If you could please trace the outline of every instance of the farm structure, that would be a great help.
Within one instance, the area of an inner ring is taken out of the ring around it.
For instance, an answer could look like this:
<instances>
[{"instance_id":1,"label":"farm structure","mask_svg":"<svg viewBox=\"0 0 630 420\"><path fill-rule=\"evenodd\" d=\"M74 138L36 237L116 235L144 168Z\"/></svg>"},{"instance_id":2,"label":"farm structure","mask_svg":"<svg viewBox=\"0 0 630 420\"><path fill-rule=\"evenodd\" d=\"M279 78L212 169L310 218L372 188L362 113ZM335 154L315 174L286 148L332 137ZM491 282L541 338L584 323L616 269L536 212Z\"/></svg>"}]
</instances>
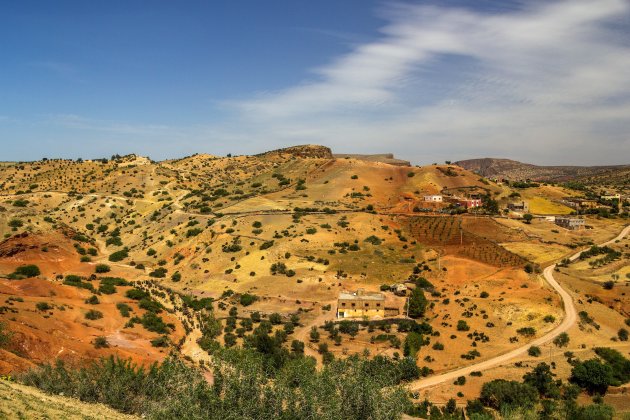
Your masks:
<instances>
[{"instance_id":1,"label":"farm structure","mask_svg":"<svg viewBox=\"0 0 630 420\"><path fill-rule=\"evenodd\" d=\"M340 292L338 299L337 318L361 318L365 317L372 318L377 317L384 318L385 316L398 315L398 310L394 308L385 308L385 296L381 293L366 293L364 289L358 289L355 293L347 292Z\"/></svg>"},{"instance_id":2,"label":"farm structure","mask_svg":"<svg viewBox=\"0 0 630 420\"><path fill-rule=\"evenodd\" d=\"M393 292L395 294L399 296L405 296L407 295L408 287L403 283L397 283L389 286L389 290Z\"/></svg>"},{"instance_id":3,"label":"farm structure","mask_svg":"<svg viewBox=\"0 0 630 420\"><path fill-rule=\"evenodd\" d=\"M563 204L567 205L569 207L576 209L590 209L603 208L608 207L601 204L596 200L573 198L568 198L570 199L563 200Z\"/></svg>"},{"instance_id":4,"label":"farm structure","mask_svg":"<svg viewBox=\"0 0 630 420\"><path fill-rule=\"evenodd\" d=\"M425 195L423 198L425 202L442 202L443 200L443 196L441 195Z\"/></svg>"},{"instance_id":5,"label":"farm structure","mask_svg":"<svg viewBox=\"0 0 630 420\"><path fill-rule=\"evenodd\" d=\"M564 217L555 217L555 224L564 228L571 230L577 230L585 226L585 220L580 218Z\"/></svg>"},{"instance_id":6,"label":"farm structure","mask_svg":"<svg viewBox=\"0 0 630 420\"><path fill-rule=\"evenodd\" d=\"M467 209L481 207L482 203L481 199L478 199L473 198L469 199L458 199L456 204Z\"/></svg>"},{"instance_id":7,"label":"farm structure","mask_svg":"<svg viewBox=\"0 0 630 420\"><path fill-rule=\"evenodd\" d=\"M509 203L507 206L508 209L513 211L522 212L528 212L529 210L529 206L527 202L523 201L519 203Z\"/></svg>"}]
</instances>

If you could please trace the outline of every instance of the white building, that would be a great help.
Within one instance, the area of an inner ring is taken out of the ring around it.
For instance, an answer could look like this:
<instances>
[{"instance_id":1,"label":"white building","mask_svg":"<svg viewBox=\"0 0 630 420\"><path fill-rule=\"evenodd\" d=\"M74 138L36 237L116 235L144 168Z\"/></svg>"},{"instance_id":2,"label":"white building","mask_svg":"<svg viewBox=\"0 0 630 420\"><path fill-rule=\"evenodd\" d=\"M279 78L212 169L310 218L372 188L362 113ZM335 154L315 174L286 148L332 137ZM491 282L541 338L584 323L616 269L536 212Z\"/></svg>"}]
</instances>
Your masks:
<instances>
[{"instance_id":1,"label":"white building","mask_svg":"<svg viewBox=\"0 0 630 420\"><path fill-rule=\"evenodd\" d=\"M424 196L424 201L427 202L442 202L443 200L443 199L442 195L428 195Z\"/></svg>"},{"instance_id":2,"label":"white building","mask_svg":"<svg viewBox=\"0 0 630 420\"><path fill-rule=\"evenodd\" d=\"M580 218L568 217L555 217L555 224L570 230L577 230L585 226L585 220Z\"/></svg>"}]
</instances>

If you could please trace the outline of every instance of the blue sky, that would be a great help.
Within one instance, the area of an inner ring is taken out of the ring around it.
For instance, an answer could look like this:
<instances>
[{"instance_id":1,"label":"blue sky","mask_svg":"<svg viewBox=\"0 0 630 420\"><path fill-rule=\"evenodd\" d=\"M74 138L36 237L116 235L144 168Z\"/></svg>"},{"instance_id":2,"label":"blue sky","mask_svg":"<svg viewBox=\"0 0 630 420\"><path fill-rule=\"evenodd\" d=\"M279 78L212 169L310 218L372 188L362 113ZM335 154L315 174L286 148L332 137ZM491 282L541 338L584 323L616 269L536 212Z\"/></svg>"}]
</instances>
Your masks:
<instances>
[{"instance_id":1,"label":"blue sky","mask_svg":"<svg viewBox=\"0 0 630 420\"><path fill-rule=\"evenodd\" d=\"M490 156L505 157L542 164L627 164L630 151L630 4L629 0L511 1L372 1L368 0L204 1L31 1L3 2L0 18L0 145L0 160L32 160L44 157L97 157L131 152L161 159L196 153L253 153L296 144L321 143L341 152L370 153L391 152L417 163Z\"/></svg>"}]
</instances>

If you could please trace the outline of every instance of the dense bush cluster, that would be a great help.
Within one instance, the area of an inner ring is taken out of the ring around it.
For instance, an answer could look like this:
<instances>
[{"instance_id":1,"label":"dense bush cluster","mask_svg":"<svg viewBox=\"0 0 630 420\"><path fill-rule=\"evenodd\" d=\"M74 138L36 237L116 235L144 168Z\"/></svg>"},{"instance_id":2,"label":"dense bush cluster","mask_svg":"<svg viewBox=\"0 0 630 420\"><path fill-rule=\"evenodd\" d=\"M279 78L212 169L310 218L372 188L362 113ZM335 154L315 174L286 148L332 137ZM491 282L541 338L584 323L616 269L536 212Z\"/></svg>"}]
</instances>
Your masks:
<instances>
[{"instance_id":1,"label":"dense bush cluster","mask_svg":"<svg viewBox=\"0 0 630 420\"><path fill-rule=\"evenodd\" d=\"M8 276L9 279L19 279L30 278L35 277L40 275L40 268L36 265L24 265L16 268L15 271Z\"/></svg>"},{"instance_id":2,"label":"dense bush cluster","mask_svg":"<svg viewBox=\"0 0 630 420\"><path fill-rule=\"evenodd\" d=\"M292 359L279 370L270 374L260 356L252 350L221 350L214 355L214 384L206 382L201 372L188 366L173 356L146 369L119 359L104 359L80 370L72 370L59 361L55 366L47 365L23 375L21 379L25 384L35 386L51 394L64 394L88 402L106 404L125 413L132 413L152 418L188 418L260 419L269 418L292 419L309 418L332 419L390 419L399 417L411 408L407 393L398 386L390 363L369 361L357 358L332 361L320 371L316 371L314 360L307 358Z\"/></svg>"}]
</instances>

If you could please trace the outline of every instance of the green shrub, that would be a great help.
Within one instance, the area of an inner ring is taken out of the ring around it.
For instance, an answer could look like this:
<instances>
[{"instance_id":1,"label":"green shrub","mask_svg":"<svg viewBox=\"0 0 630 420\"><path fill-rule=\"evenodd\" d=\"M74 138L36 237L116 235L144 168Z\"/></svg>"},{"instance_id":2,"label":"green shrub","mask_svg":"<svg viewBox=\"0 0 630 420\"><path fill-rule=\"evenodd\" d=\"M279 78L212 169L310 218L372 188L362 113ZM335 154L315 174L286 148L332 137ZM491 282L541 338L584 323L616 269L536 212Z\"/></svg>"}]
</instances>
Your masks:
<instances>
[{"instance_id":1,"label":"green shrub","mask_svg":"<svg viewBox=\"0 0 630 420\"><path fill-rule=\"evenodd\" d=\"M570 339L567 333L560 333L553 341L554 345L558 346L559 347L565 347L569 344Z\"/></svg>"},{"instance_id":2,"label":"green shrub","mask_svg":"<svg viewBox=\"0 0 630 420\"><path fill-rule=\"evenodd\" d=\"M42 311L47 311L53 309L53 308L49 303L45 302L38 302L36 305L37 310Z\"/></svg>"},{"instance_id":3,"label":"green shrub","mask_svg":"<svg viewBox=\"0 0 630 420\"><path fill-rule=\"evenodd\" d=\"M247 293L241 295L239 301L242 306L248 306L252 304L258 300L258 297L255 295Z\"/></svg>"},{"instance_id":4,"label":"green shrub","mask_svg":"<svg viewBox=\"0 0 630 420\"><path fill-rule=\"evenodd\" d=\"M469 331L470 329L470 328L465 320L459 320L457 324L457 331Z\"/></svg>"},{"instance_id":5,"label":"green shrub","mask_svg":"<svg viewBox=\"0 0 630 420\"><path fill-rule=\"evenodd\" d=\"M517 329L517 331L516 332L521 335L528 337L531 337L535 335L537 333L536 332L535 328L531 327L522 327L524 328Z\"/></svg>"},{"instance_id":6,"label":"green shrub","mask_svg":"<svg viewBox=\"0 0 630 420\"><path fill-rule=\"evenodd\" d=\"M30 264L32 265L25 265L17 267L13 273L8 277L13 279L30 278L38 276L42 273L39 268L39 266Z\"/></svg>"},{"instance_id":7,"label":"green shrub","mask_svg":"<svg viewBox=\"0 0 630 420\"><path fill-rule=\"evenodd\" d=\"M116 293L117 289L113 284L103 283L102 281L98 289L100 293L101 293L110 295Z\"/></svg>"},{"instance_id":8,"label":"green shrub","mask_svg":"<svg viewBox=\"0 0 630 420\"><path fill-rule=\"evenodd\" d=\"M103 264L97 264L95 267L95 272L98 273L107 273L111 271L111 269L109 265Z\"/></svg>"},{"instance_id":9,"label":"green shrub","mask_svg":"<svg viewBox=\"0 0 630 420\"><path fill-rule=\"evenodd\" d=\"M128 305L124 303L117 303L116 307L120 312L123 317L129 317L130 315L131 307Z\"/></svg>"},{"instance_id":10,"label":"green shrub","mask_svg":"<svg viewBox=\"0 0 630 420\"><path fill-rule=\"evenodd\" d=\"M428 303L423 291L417 287L412 290L408 302L408 313L411 318L418 318L424 316Z\"/></svg>"},{"instance_id":11,"label":"green shrub","mask_svg":"<svg viewBox=\"0 0 630 420\"><path fill-rule=\"evenodd\" d=\"M169 340L167 336L163 335L159 337L150 341L151 345L154 347L168 347L169 343Z\"/></svg>"},{"instance_id":12,"label":"green shrub","mask_svg":"<svg viewBox=\"0 0 630 420\"><path fill-rule=\"evenodd\" d=\"M213 303L214 299L210 297L201 298L199 299L193 296L189 295L181 295L182 299L184 303L184 305L196 311L199 311L203 309L210 310L210 312L213 308Z\"/></svg>"},{"instance_id":13,"label":"green shrub","mask_svg":"<svg viewBox=\"0 0 630 420\"><path fill-rule=\"evenodd\" d=\"M93 292L95 291L94 287L91 283L82 281L82 278L76 275L67 275L64 280L62 284L72 286L74 287L81 288L89 290Z\"/></svg>"},{"instance_id":14,"label":"green shrub","mask_svg":"<svg viewBox=\"0 0 630 420\"><path fill-rule=\"evenodd\" d=\"M158 313L162 312L163 306L159 303L146 297L141 299L140 300L138 304L141 309L144 309L151 312Z\"/></svg>"},{"instance_id":15,"label":"green shrub","mask_svg":"<svg viewBox=\"0 0 630 420\"><path fill-rule=\"evenodd\" d=\"M264 250L270 248L274 245L274 241L272 239L271 241L267 241L260 245L259 249L262 250Z\"/></svg>"},{"instance_id":16,"label":"green shrub","mask_svg":"<svg viewBox=\"0 0 630 420\"><path fill-rule=\"evenodd\" d=\"M102 348L106 348L109 347L109 344L105 336L97 336L94 340L93 342L94 348L98 349Z\"/></svg>"},{"instance_id":17,"label":"green shrub","mask_svg":"<svg viewBox=\"0 0 630 420\"><path fill-rule=\"evenodd\" d=\"M2 348L6 346L11 342L12 334L11 332L6 330L6 324L2 322L0 322L0 348Z\"/></svg>"},{"instance_id":18,"label":"green shrub","mask_svg":"<svg viewBox=\"0 0 630 420\"><path fill-rule=\"evenodd\" d=\"M203 229L201 228L192 228L194 229L189 229L186 233L186 238L194 237L198 235L203 232Z\"/></svg>"},{"instance_id":19,"label":"green shrub","mask_svg":"<svg viewBox=\"0 0 630 420\"><path fill-rule=\"evenodd\" d=\"M609 364L603 363L597 359L590 359L583 362L579 362L572 368L570 381L585 389L591 394L598 393L602 395L606 393L607 388L614 383L613 370Z\"/></svg>"},{"instance_id":20,"label":"green shrub","mask_svg":"<svg viewBox=\"0 0 630 420\"><path fill-rule=\"evenodd\" d=\"M92 295L91 297L85 300L85 303L88 304L97 305L95 304L100 304L100 302L97 296L96 295Z\"/></svg>"},{"instance_id":21,"label":"green shrub","mask_svg":"<svg viewBox=\"0 0 630 420\"><path fill-rule=\"evenodd\" d=\"M85 314L85 318L89 320L95 320L103 318L103 313L99 311L91 309Z\"/></svg>"},{"instance_id":22,"label":"green shrub","mask_svg":"<svg viewBox=\"0 0 630 420\"><path fill-rule=\"evenodd\" d=\"M166 273L169 271L165 268L163 267L159 267L153 271L152 270L149 274L150 277L158 278L162 278L166 277Z\"/></svg>"},{"instance_id":23,"label":"green shrub","mask_svg":"<svg viewBox=\"0 0 630 420\"><path fill-rule=\"evenodd\" d=\"M24 199L19 199L12 202L13 206L18 207L25 207L28 205L29 201Z\"/></svg>"},{"instance_id":24,"label":"green shrub","mask_svg":"<svg viewBox=\"0 0 630 420\"><path fill-rule=\"evenodd\" d=\"M8 222L8 226L14 229L15 230L18 228L23 226L23 222L19 219L12 219Z\"/></svg>"},{"instance_id":25,"label":"green shrub","mask_svg":"<svg viewBox=\"0 0 630 420\"><path fill-rule=\"evenodd\" d=\"M144 298L148 298L150 297L149 293L139 289L134 288L126 291L125 296L130 299L136 300L140 300Z\"/></svg>"},{"instance_id":26,"label":"green shrub","mask_svg":"<svg viewBox=\"0 0 630 420\"><path fill-rule=\"evenodd\" d=\"M382 241L381 239L374 235L367 237L364 241L376 246L381 245Z\"/></svg>"},{"instance_id":27,"label":"green shrub","mask_svg":"<svg viewBox=\"0 0 630 420\"><path fill-rule=\"evenodd\" d=\"M513 381L509 381L502 379L497 379L483 384L480 397L480 401L486 406L498 410L507 407L531 407L538 401L538 391L533 386Z\"/></svg>"},{"instance_id":28,"label":"green shrub","mask_svg":"<svg viewBox=\"0 0 630 420\"><path fill-rule=\"evenodd\" d=\"M415 356L422 346L424 342L422 335L413 331L408 333L405 339L403 347L403 352L404 356L408 356L414 358L415 361Z\"/></svg>"},{"instance_id":29,"label":"green shrub","mask_svg":"<svg viewBox=\"0 0 630 420\"><path fill-rule=\"evenodd\" d=\"M541 354L541 350L539 347L535 346L531 346L528 350L528 355L529 355L533 357L539 357Z\"/></svg>"},{"instance_id":30,"label":"green shrub","mask_svg":"<svg viewBox=\"0 0 630 420\"><path fill-rule=\"evenodd\" d=\"M377 419L400 418L405 410L411 406L407 391L396 385L398 381L413 379L418 372L415 362L406 358L398 361L379 356L372 360L353 358L342 360L327 357L326 369L316 370L314 362L296 353L285 353L286 363L275 369L269 370L266 357L252 349L222 349L213 354L213 361L221 373L221 380L211 384L206 381L202 372L173 357L169 357L160 364L144 368L127 361L111 357L97 361L79 370L73 370L60 361L55 365L44 365L21 376L21 381L27 385L38 387L47 393L71 395L90 403L102 403L122 412L160 419L181 418L239 418L256 419L279 418Z\"/></svg>"},{"instance_id":31,"label":"green shrub","mask_svg":"<svg viewBox=\"0 0 630 420\"><path fill-rule=\"evenodd\" d=\"M159 334L164 334L168 333L168 328L161 317L157 315L153 312L145 312L140 319L140 323L144 326L143 327L149 331L155 332Z\"/></svg>"},{"instance_id":32,"label":"green shrub","mask_svg":"<svg viewBox=\"0 0 630 420\"><path fill-rule=\"evenodd\" d=\"M110 254L109 259L109 261L114 262L118 262L123 260L128 257L128 250L124 249L123 249Z\"/></svg>"},{"instance_id":33,"label":"green shrub","mask_svg":"<svg viewBox=\"0 0 630 420\"><path fill-rule=\"evenodd\" d=\"M612 385L618 386L630 382L630 360L626 359L620 352L614 349L598 347L599 348L595 348L595 353L607 363L612 368L614 381Z\"/></svg>"}]
</instances>

